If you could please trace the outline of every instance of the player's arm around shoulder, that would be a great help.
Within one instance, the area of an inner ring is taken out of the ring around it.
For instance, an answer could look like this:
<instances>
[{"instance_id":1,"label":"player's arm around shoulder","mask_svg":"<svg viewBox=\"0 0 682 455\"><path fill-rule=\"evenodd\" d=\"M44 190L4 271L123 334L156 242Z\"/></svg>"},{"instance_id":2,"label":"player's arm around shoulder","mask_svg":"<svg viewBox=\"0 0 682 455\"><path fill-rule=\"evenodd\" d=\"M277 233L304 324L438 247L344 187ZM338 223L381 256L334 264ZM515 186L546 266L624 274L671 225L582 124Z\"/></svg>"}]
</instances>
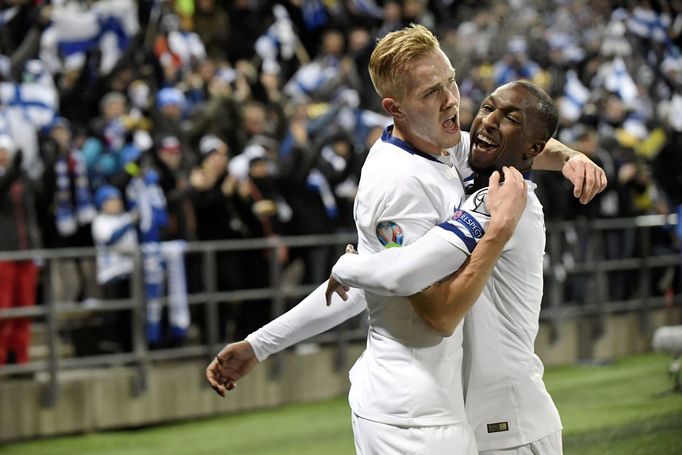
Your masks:
<instances>
[{"instance_id":1,"label":"player's arm around shoulder","mask_svg":"<svg viewBox=\"0 0 682 455\"><path fill-rule=\"evenodd\" d=\"M485 204L490 215L490 220L486 233L478 243L470 257L464 265L450 277L408 298L416 312L428 326L443 336L450 336L480 295L499 257L510 238L525 208L527 200L527 188L522 176L516 169L504 167L503 171L505 176L505 184L499 185L500 175L496 172L490 177L490 186L485 197Z\"/></svg>"},{"instance_id":2,"label":"player's arm around shoulder","mask_svg":"<svg viewBox=\"0 0 682 455\"><path fill-rule=\"evenodd\" d=\"M586 204L607 187L607 180L605 171L584 154L565 145L552 137L546 144L544 149L533 161L533 169L540 170L561 171L566 179L570 181L574 186L573 194L582 204Z\"/></svg>"}]
</instances>

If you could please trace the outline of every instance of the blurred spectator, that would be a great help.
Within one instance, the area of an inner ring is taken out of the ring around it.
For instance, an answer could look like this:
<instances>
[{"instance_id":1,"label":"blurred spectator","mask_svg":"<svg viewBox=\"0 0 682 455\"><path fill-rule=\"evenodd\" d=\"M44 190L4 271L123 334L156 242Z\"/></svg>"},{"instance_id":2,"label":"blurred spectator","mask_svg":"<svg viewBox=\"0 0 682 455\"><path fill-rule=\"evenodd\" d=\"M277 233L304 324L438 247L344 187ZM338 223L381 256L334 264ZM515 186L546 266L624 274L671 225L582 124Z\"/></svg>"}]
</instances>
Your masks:
<instances>
[{"instance_id":1,"label":"blurred spectator","mask_svg":"<svg viewBox=\"0 0 682 455\"><path fill-rule=\"evenodd\" d=\"M360 105L364 108L376 111L381 111L380 101L374 91L371 79L368 71L363 70L369 66L369 59L374 46L370 32L366 28L356 27L349 33L348 48L349 57L353 59L353 64L357 71L360 82L358 89L360 97Z\"/></svg>"},{"instance_id":2,"label":"blurred spectator","mask_svg":"<svg viewBox=\"0 0 682 455\"><path fill-rule=\"evenodd\" d=\"M653 175L660 185L668 199L671 209L682 206L682 132L671 129L664 145L653 161ZM678 112L677 115L682 115L682 112Z\"/></svg>"},{"instance_id":3,"label":"blurred spectator","mask_svg":"<svg viewBox=\"0 0 682 455\"><path fill-rule=\"evenodd\" d=\"M167 87L159 90L156 96L156 109L153 121L156 134L165 134L172 135L180 139L184 145L187 141L183 139L183 134L182 121L185 115L186 103L185 95L178 89L174 87Z\"/></svg>"},{"instance_id":4,"label":"blurred spectator","mask_svg":"<svg viewBox=\"0 0 682 455\"><path fill-rule=\"evenodd\" d=\"M344 89L352 89L356 91L360 86L360 79L353 60L345 54L344 36L339 30L327 30L323 35L319 53L313 61L302 66L286 84L283 90L285 94L295 100L306 101L331 101Z\"/></svg>"},{"instance_id":5,"label":"blurred spectator","mask_svg":"<svg viewBox=\"0 0 682 455\"><path fill-rule=\"evenodd\" d=\"M203 241L245 238L247 234L246 227L236 206L237 195L233 189L238 183L235 176L228 174L227 167L229 160L229 147L221 140L217 147L206 142L200 152L200 163L190 172L190 195L197 221L197 239ZM218 291L244 289L246 280L245 271L242 265L243 254L238 251L221 251L216 254L216 270ZM221 338L225 337L228 320L233 321L231 308L221 306L219 323Z\"/></svg>"},{"instance_id":6,"label":"blurred spectator","mask_svg":"<svg viewBox=\"0 0 682 455\"><path fill-rule=\"evenodd\" d=\"M526 41L523 37L515 36L510 39L507 45L507 52L504 57L504 60L499 62L495 65L494 75L496 87L518 79L525 79L532 80L539 73L540 69L537 63L531 60L528 55L528 49Z\"/></svg>"},{"instance_id":7,"label":"blurred spectator","mask_svg":"<svg viewBox=\"0 0 682 455\"><path fill-rule=\"evenodd\" d=\"M190 321L187 297L186 275L184 264L185 241L162 242L163 233L168 224L168 214L165 197L160 185L158 172L142 162L142 152L130 146L124 158L125 167L131 178L124 188L129 211L139 212L138 235L143 257L143 272L145 289L146 319L146 335L148 343L153 347L161 346L165 341L176 344L184 340ZM168 282L168 331L163 323L162 299L165 294L165 282ZM165 279L166 271L169 277Z\"/></svg>"},{"instance_id":8,"label":"blurred spectator","mask_svg":"<svg viewBox=\"0 0 682 455\"><path fill-rule=\"evenodd\" d=\"M196 219L189 195L190 188L189 179L191 167L191 157L188 157L188 153L182 149L182 145L176 136L162 136L157 143L151 158L151 164L159 176L159 184L164 194L167 204L169 222L164 231L163 240L182 240L191 241L196 239Z\"/></svg>"},{"instance_id":9,"label":"blurred spectator","mask_svg":"<svg viewBox=\"0 0 682 455\"><path fill-rule=\"evenodd\" d=\"M198 0L196 3L196 10L193 19L193 28L201 40L205 47L207 55L211 58L222 60L226 58L231 33L230 28L230 20L225 10L220 6L216 4L215 0Z\"/></svg>"},{"instance_id":10,"label":"blurred spectator","mask_svg":"<svg viewBox=\"0 0 682 455\"><path fill-rule=\"evenodd\" d=\"M428 4L428 0L405 0L403 3L403 13L404 23L418 23L432 30L436 28L435 18L432 12L427 8Z\"/></svg>"},{"instance_id":11,"label":"blurred spectator","mask_svg":"<svg viewBox=\"0 0 682 455\"><path fill-rule=\"evenodd\" d=\"M402 7L401 2L393 0L387 0L383 5L383 23L376 33L376 38L381 38L389 33L398 29L404 26L403 19Z\"/></svg>"},{"instance_id":12,"label":"blurred spectator","mask_svg":"<svg viewBox=\"0 0 682 455\"><path fill-rule=\"evenodd\" d=\"M22 161L25 170L34 181L40 179L43 167L38 144L37 135L40 130L50 124L57 112L58 102L53 82L50 76L44 69L44 65L39 60L29 60L21 72L19 81L3 81L0 76L0 130L11 137L16 146L23 151L24 157Z\"/></svg>"},{"instance_id":13,"label":"blurred spectator","mask_svg":"<svg viewBox=\"0 0 682 455\"><path fill-rule=\"evenodd\" d=\"M35 210L35 193L34 184L22 169L21 164L23 156L9 136L3 134L0 138L0 234L0 251L17 251L35 249L41 246ZM38 274L38 269L32 260L0 261L0 309L33 306L36 302L36 293ZM0 365L4 365L10 360L17 364L29 362L28 351L30 340L30 318L0 319Z\"/></svg>"},{"instance_id":14,"label":"blurred spectator","mask_svg":"<svg viewBox=\"0 0 682 455\"><path fill-rule=\"evenodd\" d=\"M222 188L226 197L235 197L235 207L239 212L244 224L244 235L253 238L273 238L286 232L285 227L291 216L291 209L282 196L278 178L278 170L273 158L276 148L272 147L267 151L263 145L253 144L248 146L244 153L235 159L243 162L248 168L245 175L240 175L236 182L228 180ZM244 285L250 289L270 287L270 264L276 261L281 266L287 265L288 257L288 249L283 246L275 250L251 250L243 252ZM241 339L270 320L272 315L270 301L263 299L246 301L235 308L236 339Z\"/></svg>"},{"instance_id":15,"label":"blurred spectator","mask_svg":"<svg viewBox=\"0 0 682 455\"><path fill-rule=\"evenodd\" d=\"M39 214L44 242L47 248L66 248L94 246L90 227L96 213L87 166L86 158L80 147L81 138L73 133L71 123L63 117L57 117L51 126L42 146L45 162L45 170L42 181L43 188ZM94 261L92 257L76 258L54 259L49 265L51 298L56 302L63 303L83 301L99 297L99 290L96 285Z\"/></svg>"},{"instance_id":16,"label":"blurred spectator","mask_svg":"<svg viewBox=\"0 0 682 455\"><path fill-rule=\"evenodd\" d=\"M105 185L96 190L95 199L99 211L92 225L92 234L98 250L97 259L97 282L101 285L105 301L131 298L131 276L134 270L133 252L138 248L138 240L136 232L136 226L139 214L126 213L121 192L113 186ZM77 352L81 355L89 355L97 353L117 351L130 352L132 347L132 315L130 309L105 313L102 327L97 328L101 333L79 338L77 344Z\"/></svg>"},{"instance_id":17,"label":"blurred spectator","mask_svg":"<svg viewBox=\"0 0 682 455\"><path fill-rule=\"evenodd\" d=\"M340 133L323 138L321 143L314 143L309 134L309 125L306 112L301 110L291 122L291 133L293 140L285 154L280 152L279 165L282 178L283 191L293 210L293 218L291 224L292 235L326 234L333 233L339 221L339 210L334 186L347 178L350 169L349 162L352 156L352 146L347 135ZM306 282L315 283L324 281L331 257L335 253L330 249L322 247L314 249L306 249L305 255L306 267Z\"/></svg>"},{"instance_id":18,"label":"blurred spectator","mask_svg":"<svg viewBox=\"0 0 682 455\"><path fill-rule=\"evenodd\" d=\"M161 20L160 33L156 38L154 45L154 53L162 69L163 85L173 85L181 80L186 73L198 62L206 58L206 51L199 35L187 29L178 16L173 14L165 14Z\"/></svg>"},{"instance_id":19,"label":"blurred spectator","mask_svg":"<svg viewBox=\"0 0 682 455\"><path fill-rule=\"evenodd\" d=\"M259 10L265 5L258 2L252 2L248 0L236 0L230 3L230 7L228 11L230 23L230 28L229 45L227 49L227 57L229 61L233 63L239 60L252 58L254 54L254 45L258 38L266 27L268 22L265 17L269 12Z\"/></svg>"}]
</instances>

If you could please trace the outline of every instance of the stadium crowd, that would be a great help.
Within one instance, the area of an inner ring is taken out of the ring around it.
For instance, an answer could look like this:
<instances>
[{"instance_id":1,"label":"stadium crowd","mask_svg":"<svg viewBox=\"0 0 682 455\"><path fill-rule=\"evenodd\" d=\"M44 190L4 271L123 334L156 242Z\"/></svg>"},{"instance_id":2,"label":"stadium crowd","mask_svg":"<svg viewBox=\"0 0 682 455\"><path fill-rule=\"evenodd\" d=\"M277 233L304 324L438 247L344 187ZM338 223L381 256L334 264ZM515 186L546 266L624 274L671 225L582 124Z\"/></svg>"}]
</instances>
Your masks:
<instances>
[{"instance_id":1,"label":"stadium crowd","mask_svg":"<svg viewBox=\"0 0 682 455\"><path fill-rule=\"evenodd\" d=\"M388 122L371 85L366 67L375 39L414 21L434 30L456 68L461 95L460 116L462 129L467 131L482 99L498 85L524 77L542 86L560 104L561 120L557 138L594 159L606 171L610 186L590 205L580 205L571 195L566 181L537 172L534 176L547 220L571 220L682 212L682 2L498 0L296 0L281 2L262 0L139 0L9 0L0 7L0 251L89 246L140 245L143 252L148 341L153 345L181 342L189 326L186 292L202 289L199 261L183 255L185 242L354 231L352 205L364 157ZM97 257L97 267L91 259L61 259L42 272L32 261L0 261L0 308L34 304L39 283L49 283L50 298L60 302L127 297L132 261L108 250ZM305 263L304 282L324 282L336 255L332 248L290 252L283 248L271 257L261 252L232 252L217 254L219 290L267 287L269 261L292 262L297 255ZM0 365L11 351L15 362L27 362L28 320L0 320ZM267 304L231 306L220 321L236 321L238 339L269 320ZM115 315L80 344L79 353L91 353L93 336L119 342L113 349L129 349L129 316ZM605 255L610 258L633 257L639 246L633 230L607 233ZM579 262L591 254L591 239L579 229L566 239L567 251ZM628 297L627 275L620 274L611 283L611 298ZM655 245L663 252L677 249L673 231L660 231ZM167 292L169 301L168 327L162 329L160 300ZM573 285L571 299L584 299L585 286Z\"/></svg>"}]
</instances>

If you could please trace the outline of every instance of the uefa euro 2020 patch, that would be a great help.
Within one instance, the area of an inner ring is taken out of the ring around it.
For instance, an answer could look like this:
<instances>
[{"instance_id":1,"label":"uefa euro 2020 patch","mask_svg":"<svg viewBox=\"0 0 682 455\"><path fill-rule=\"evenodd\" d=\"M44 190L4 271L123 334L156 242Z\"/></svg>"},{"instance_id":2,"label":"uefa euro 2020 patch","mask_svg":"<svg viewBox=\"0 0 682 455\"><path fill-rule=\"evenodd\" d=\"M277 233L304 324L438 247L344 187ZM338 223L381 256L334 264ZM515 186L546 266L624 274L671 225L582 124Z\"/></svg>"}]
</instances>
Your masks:
<instances>
[{"instance_id":1,"label":"uefa euro 2020 patch","mask_svg":"<svg viewBox=\"0 0 682 455\"><path fill-rule=\"evenodd\" d=\"M400 247L404 241L404 235L400 227L395 222L389 221L384 221L377 224L376 229L376 234L380 243L386 248Z\"/></svg>"}]
</instances>

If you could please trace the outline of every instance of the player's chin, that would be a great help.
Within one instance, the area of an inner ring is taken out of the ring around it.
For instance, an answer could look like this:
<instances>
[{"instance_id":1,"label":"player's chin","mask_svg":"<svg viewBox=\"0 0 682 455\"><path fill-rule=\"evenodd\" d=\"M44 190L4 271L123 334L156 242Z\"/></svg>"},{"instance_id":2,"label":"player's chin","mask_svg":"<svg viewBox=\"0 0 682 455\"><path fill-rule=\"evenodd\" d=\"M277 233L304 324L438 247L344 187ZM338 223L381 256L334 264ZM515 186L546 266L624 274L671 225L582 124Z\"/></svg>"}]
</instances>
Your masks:
<instances>
[{"instance_id":1,"label":"player's chin","mask_svg":"<svg viewBox=\"0 0 682 455\"><path fill-rule=\"evenodd\" d=\"M443 131L441 135L441 145L440 143L441 148L450 148L458 145L461 140L461 131L458 130L454 132Z\"/></svg>"},{"instance_id":2,"label":"player's chin","mask_svg":"<svg viewBox=\"0 0 682 455\"><path fill-rule=\"evenodd\" d=\"M481 147L477 144L474 144L471 151L470 160L471 168L477 171L481 171L492 167L498 154L498 147Z\"/></svg>"}]
</instances>

